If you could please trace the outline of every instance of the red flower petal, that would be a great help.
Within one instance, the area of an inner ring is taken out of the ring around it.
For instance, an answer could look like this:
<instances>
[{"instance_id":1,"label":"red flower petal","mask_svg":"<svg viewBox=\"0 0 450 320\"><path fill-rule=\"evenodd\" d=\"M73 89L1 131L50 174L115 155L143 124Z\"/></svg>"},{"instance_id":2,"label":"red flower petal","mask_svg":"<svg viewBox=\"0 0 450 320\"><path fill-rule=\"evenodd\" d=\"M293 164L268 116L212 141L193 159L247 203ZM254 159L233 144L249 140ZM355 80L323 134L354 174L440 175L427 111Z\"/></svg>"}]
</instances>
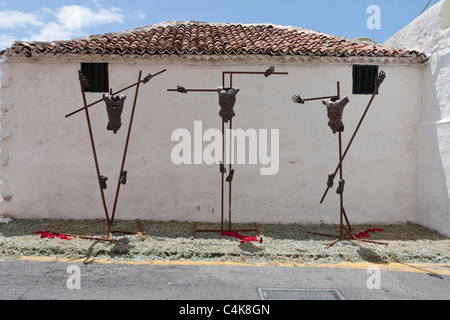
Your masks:
<instances>
[{"instance_id":1,"label":"red flower petal","mask_svg":"<svg viewBox=\"0 0 450 320\"><path fill-rule=\"evenodd\" d=\"M256 236L252 237L248 236L244 236L236 232L221 232L222 237L223 236L226 236L235 237L241 240L241 243L245 243L251 241L259 241L257 238ZM260 241L261 243L262 241L262 240Z\"/></svg>"},{"instance_id":2,"label":"red flower petal","mask_svg":"<svg viewBox=\"0 0 450 320\"><path fill-rule=\"evenodd\" d=\"M51 239L56 238L67 240L72 240L72 239L67 237L66 235L62 234L58 234L54 232L48 231L48 230L46 231L38 231L37 234L40 234L40 238L47 238Z\"/></svg>"}]
</instances>

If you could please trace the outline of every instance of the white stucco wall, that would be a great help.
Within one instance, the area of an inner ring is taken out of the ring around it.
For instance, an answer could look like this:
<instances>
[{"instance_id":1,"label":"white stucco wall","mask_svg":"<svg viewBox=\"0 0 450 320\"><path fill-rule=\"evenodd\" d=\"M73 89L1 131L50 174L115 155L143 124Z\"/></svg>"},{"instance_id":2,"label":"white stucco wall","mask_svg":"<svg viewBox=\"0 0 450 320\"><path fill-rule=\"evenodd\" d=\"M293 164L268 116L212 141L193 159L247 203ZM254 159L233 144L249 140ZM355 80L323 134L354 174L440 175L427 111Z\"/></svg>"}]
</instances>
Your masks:
<instances>
[{"instance_id":1,"label":"white stucco wall","mask_svg":"<svg viewBox=\"0 0 450 320\"><path fill-rule=\"evenodd\" d=\"M450 17L450 0L443 0L428 10L386 42L386 45L418 50L430 56L423 73L422 104L420 119L417 125L417 139L418 143L417 154L417 203L420 222L445 234L450 235L450 136L450 39L449 35Z\"/></svg>"},{"instance_id":2,"label":"white stucco wall","mask_svg":"<svg viewBox=\"0 0 450 320\"><path fill-rule=\"evenodd\" d=\"M233 222L286 223L339 223L339 198L333 187L323 204L318 203L326 187L328 173L334 170L338 162L338 138L327 125L326 108L318 100L301 105L292 103L291 96L300 93L304 98L335 94L337 81L341 81L341 96L349 95L350 102L345 108L343 141L346 146L369 100L369 95L352 95L352 64L281 63L270 61L256 63L225 61L178 62L166 59L161 61L109 62L110 85L115 91L135 82L140 69L145 74L167 69L165 73L141 86L127 159L128 183L121 188L116 219L152 219L220 222L220 175L218 165L173 165L170 152L177 143L171 141L172 132L180 127L194 133L194 121L203 121L203 130L221 127L217 93L194 93L182 94L166 91L179 85L189 88L215 88L221 85L221 75L224 70L264 71L273 64L279 72L289 72L288 76L262 76L234 75L234 86L240 87L235 108L234 128L280 129L279 172L272 176L260 176L261 165L235 165L236 172L233 184ZM65 119L66 114L83 106L77 75L81 61L56 61L33 62L8 61L2 64L2 124L5 129L1 145L5 159L0 176L6 182L2 189L4 200L0 205L1 212L22 218L35 218L39 217L100 219L104 217L84 112ZM421 115L422 68L416 65L390 64L379 67L387 72L387 77L366 118L344 162L345 194L345 207L351 223L393 223L420 220L416 204L417 156L415 132ZM134 92L130 89L123 115L123 127L116 135L106 130L107 116L104 103L90 109L101 172L108 177L107 202L111 213ZM88 93L89 102L101 99L101 94Z\"/></svg>"}]
</instances>

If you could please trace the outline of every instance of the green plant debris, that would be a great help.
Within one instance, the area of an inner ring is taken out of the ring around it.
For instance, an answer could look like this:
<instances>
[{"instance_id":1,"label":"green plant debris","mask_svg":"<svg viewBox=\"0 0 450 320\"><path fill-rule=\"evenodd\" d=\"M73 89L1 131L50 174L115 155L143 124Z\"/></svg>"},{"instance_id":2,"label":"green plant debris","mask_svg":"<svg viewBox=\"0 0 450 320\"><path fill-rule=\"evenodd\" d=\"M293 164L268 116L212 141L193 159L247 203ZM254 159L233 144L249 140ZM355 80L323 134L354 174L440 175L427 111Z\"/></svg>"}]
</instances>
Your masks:
<instances>
[{"instance_id":1,"label":"green plant debris","mask_svg":"<svg viewBox=\"0 0 450 320\"><path fill-rule=\"evenodd\" d=\"M115 233L113 243L78 238L74 237L70 240L41 238L37 231L49 231L65 234L75 234L99 237L107 237L106 223L102 220L75 220L43 219L41 220L15 220L6 224L0 224L0 254L13 257L23 256L94 260L98 259L114 261L207 261L247 263L260 263L272 265L287 264L334 264L342 262L405 263L450 263L450 239L433 230L413 223L385 225L354 225L355 234L371 228L380 228L382 232L371 233L367 240L386 242L387 246L378 244L346 240L340 241L330 248L326 248L335 238L307 233L309 231L339 235L339 225L264 224L259 226L263 237L263 242L249 242L243 243L235 237L223 236L217 232L198 232L192 240L193 223L173 221L165 222L147 220L142 222L147 234L130 235ZM119 230L140 231L136 221L116 221L114 227ZM219 224L201 223L197 228L220 229ZM236 224L235 229L253 227L252 225ZM254 232L242 232L243 235L256 236Z\"/></svg>"}]
</instances>

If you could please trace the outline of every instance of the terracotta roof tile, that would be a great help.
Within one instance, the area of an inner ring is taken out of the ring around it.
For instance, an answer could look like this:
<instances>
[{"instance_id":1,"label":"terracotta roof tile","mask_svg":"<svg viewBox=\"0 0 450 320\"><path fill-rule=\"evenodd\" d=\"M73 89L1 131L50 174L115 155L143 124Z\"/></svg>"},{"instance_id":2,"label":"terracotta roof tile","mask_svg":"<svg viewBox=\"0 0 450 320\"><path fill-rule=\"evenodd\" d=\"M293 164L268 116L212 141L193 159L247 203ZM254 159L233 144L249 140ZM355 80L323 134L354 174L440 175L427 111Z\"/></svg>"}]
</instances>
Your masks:
<instances>
[{"instance_id":1,"label":"terracotta roof tile","mask_svg":"<svg viewBox=\"0 0 450 320\"><path fill-rule=\"evenodd\" d=\"M168 54L220 55L225 54L242 54L285 55L335 56L339 57L358 56L393 57L404 57L417 58L422 61L426 59L425 55L416 51L396 50L384 47L375 43L370 44L323 34L302 29L283 27L275 27L270 25L213 24L190 22L179 22L170 24L150 26L125 32L121 32L65 41L57 41L49 43L37 42L16 42L11 48L7 49L6 54L32 56L36 54L102 54L106 55L115 54L123 55L134 54L140 55L145 54L155 55Z\"/></svg>"}]
</instances>

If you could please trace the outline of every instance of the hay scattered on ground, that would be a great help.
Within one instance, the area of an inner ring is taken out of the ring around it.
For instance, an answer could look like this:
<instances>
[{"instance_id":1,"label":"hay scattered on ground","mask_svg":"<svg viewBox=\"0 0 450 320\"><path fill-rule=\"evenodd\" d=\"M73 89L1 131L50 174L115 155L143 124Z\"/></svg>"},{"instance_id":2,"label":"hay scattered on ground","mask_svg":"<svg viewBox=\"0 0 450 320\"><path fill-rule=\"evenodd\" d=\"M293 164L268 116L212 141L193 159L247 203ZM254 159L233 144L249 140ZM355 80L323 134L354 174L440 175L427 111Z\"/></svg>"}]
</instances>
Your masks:
<instances>
[{"instance_id":1,"label":"hay scattered on ground","mask_svg":"<svg viewBox=\"0 0 450 320\"><path fill-rule=\"evenodd\" d=\"M66 234L76 234L99 237L107 237L107 229L104 220L73 220L43 219L41 220L18 220L0 224L0 255L15 257L27 256L93 260L98 259L114 261L124 260L135 261L225 261L243 263L261 263L270 265L287 264L333 264L343 262L404 263L450 263L450 239L428 228L412 223L389 225L354 225L354 234L373 228L383 229L383 231L370 233L370 238L363 239L386 242L388 246L364 242L344 240L327 249L327 245L335 239L308 233L308 231L332 234L339 234L339 225L259 224L263 237L263 242L249 242L243 243L235 237L221 236L220 233L198 232L192 241L193 223L172 221L167 222L149 221L141 221L147 234L128 235L115 233L113 243L75 238L69 241L60 239L41 238L37 232L49 230L54 232ZM116 221L115 228L119 230L140 231L136 221ZM197 228L220 229L218 224L200 223ZM236 229L253 227L253 225L232 225ZM252 232L240 232L244 235L255 236Z\"/></svg>"}]
</instances>

